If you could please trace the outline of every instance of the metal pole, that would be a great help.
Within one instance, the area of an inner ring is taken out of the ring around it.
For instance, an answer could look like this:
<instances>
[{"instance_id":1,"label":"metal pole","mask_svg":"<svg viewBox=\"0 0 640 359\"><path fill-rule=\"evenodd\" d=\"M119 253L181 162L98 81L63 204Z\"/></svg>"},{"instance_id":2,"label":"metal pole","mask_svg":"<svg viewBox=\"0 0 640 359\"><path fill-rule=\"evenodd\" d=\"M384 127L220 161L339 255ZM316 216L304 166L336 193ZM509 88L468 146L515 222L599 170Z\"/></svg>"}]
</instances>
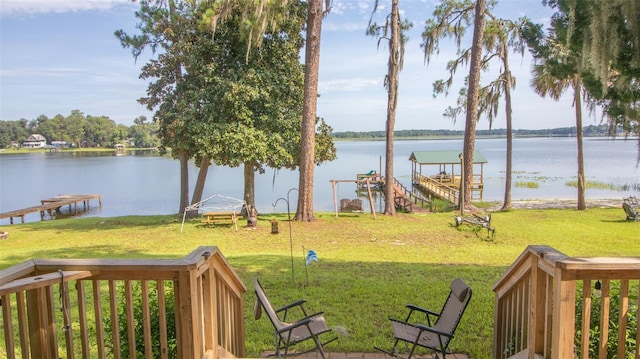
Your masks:
<instances>
[{"instance_id":1,"label":"metal pole","mask_svg":"<svg viewBox=\"0 0 640 359\"><path fill-rule=\"evenodd\" d=\"M460 187L459 204L460 212L461 216L464 215L464 182L465 182L463 153L459 153L459 157L461 165L461 176Z\"/></svg>"},{"instance_id":2,"label":"metal pole","mask_svg":"<svg viewBox=\"0 0 640 359\"><path fill-rule=\"evenodd\" d=\"M294 190L298 191L298 189L296 188L291 188L287 193L287 206L288 218L290 233L290 243L291 261L292 277L292 281L294 281L294 265L293 250L292 233L291 214L289 205L290 201L289 200L289 196L291 191Z\"/></svg>"}]
</instances>

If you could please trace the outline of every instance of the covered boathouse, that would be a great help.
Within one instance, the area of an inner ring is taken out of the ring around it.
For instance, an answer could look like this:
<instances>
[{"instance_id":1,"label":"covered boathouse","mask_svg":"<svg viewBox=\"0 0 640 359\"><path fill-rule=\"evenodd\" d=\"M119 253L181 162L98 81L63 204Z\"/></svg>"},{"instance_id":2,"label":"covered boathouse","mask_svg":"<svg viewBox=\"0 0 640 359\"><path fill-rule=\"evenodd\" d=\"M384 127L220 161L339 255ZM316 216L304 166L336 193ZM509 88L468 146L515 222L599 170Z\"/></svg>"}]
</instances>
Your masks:
<instances>
[{"instance_id":1,"label":"covered boathouse","mask_svg":"<svg viewBox=\"0 0 640 359\"><path fill-rule=\"evenodd\" d=\"M411 177L413 186L431 197L435 197L446 200L454 204L458 203L462 169L460 156L462 155L460 151L441 150L443 151L413 151L409 159L412 163L412 173ZM473 180L471 194L473 199L482 201L484 185L483 176L484 164L488 162L484 155L478 151L474 151L474 159Z\"/></svg>"}]
</instances>

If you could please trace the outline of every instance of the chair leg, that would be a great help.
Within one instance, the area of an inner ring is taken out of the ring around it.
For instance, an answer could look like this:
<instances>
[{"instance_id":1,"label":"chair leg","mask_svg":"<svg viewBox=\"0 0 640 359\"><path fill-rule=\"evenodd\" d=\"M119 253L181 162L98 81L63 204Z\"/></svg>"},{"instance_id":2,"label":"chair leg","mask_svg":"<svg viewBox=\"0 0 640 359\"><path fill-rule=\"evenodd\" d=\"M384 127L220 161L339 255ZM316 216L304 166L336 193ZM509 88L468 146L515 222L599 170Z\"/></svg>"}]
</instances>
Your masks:
<instances>
[{"instance_id":1,"label":"chair leg","mask_svg":"<svg viewBox=\"0 0 640 359\"><path fill-rule=\"evenodd\" d=\"M313 340L315 341L317 349L318 349L323 359L325 359L325 354L322 343L320 342L319 338L315 335L313 335Z\"/></svg>"},{"instance_id":2,"label":"chair leg","mask_svg":"<svg viewBox=\"0 0 640 359\"><path fill-rule=\"evenodd\" d=\"M413 355L416 348L417 344L418 343L414 342L410 351L409 355L408 355L407 359L411 359L411 358Z\"/></svg>"},{"instance_id":3,"label":"chair leg","mask_svg":"<svg viewBox=\"0 0 640 359\"><path fill-rule=\"evenodd\" d=\"M276 357L280 358L280 339L278 334L274 334L275 346L276 353L275 351L275 353Z\"/></svg>"}]
</instances>

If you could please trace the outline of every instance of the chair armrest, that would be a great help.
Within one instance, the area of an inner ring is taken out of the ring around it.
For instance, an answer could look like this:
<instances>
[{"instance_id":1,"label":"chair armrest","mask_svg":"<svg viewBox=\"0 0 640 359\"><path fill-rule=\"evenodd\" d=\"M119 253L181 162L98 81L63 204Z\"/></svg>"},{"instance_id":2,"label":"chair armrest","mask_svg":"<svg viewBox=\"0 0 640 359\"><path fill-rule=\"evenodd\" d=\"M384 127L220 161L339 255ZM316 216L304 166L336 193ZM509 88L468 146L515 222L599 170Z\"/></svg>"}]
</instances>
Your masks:
<instances>
[{"instance_id":1,"label":"chair armrest","mask_svg":"<svg viewBox=\"0 0 640 359\"><path fill-rule=\"evenodd\" d=\"M427 323L428 327L432 325L431 320L431 315L437 318L441 315L440 314L424 308L411 304L407 304L406 307L410 310L406 318L406 322L409 322L410 318L414 311L423 313L425 316Z\"/></svg>"},{"instance_id":2,"label":"chair armrest","mask_svg":"<svg viewBox=\"0 0 640 359\"><path fill-rule=\"evenodd\" d=\"M426 326L421 324L416 324L415 327L423 331L427 331L438 335L441 336L445 336L449 338L453 338L454 336L453 334L445 332L440 331L431 327Z\"/></svg>"},{"instance_id":3,"label":"chair armrest","mask_svg":"<svg viewBox=\"0 0 640 359\"><path fill-rule=\"evenodd\" d=\"M415 326L414 325L403 320L392 317L388 317L388 318L390 321L399 323L404 324L411 326Z\"/></svg>"},{"instance_id":4,"label":"chair armrest","mask_svg":"<svg viewBox=\"0 0 640 359\"><path fill-rule=\"evenodd\" d=\"M307 301L303 299L301 299L296 301L285 305L275 310L276 313L292 308L292 307L301 306Z\"/></svg>"},{"instance_id":5,"label":"chair armrest","mask_svg":"<svg viewBox=\"0 0 640 359\"><path fill-rule=\"evenodd\" d=\"M411 312L414 311L418 311L426 314L433 315L437 317L439 316L439 313L434 312L430 310L411 304L407 304L406 306Z\"/></svg>"},{"instance_id":6,"label":"chair armrest","mask_svg":"<svg viewBox=\"0 0 640 359\"><path fill-rule=\"evenodd\" d=\"M275 313L284 312L282 320L286 321L288 310L292 308L298 307L302 310L303 317L308 317L303 305L306 301L307 300L301 299L294 302L285 305L275 310L277 312Z\"/></svg>"}]
</instances>

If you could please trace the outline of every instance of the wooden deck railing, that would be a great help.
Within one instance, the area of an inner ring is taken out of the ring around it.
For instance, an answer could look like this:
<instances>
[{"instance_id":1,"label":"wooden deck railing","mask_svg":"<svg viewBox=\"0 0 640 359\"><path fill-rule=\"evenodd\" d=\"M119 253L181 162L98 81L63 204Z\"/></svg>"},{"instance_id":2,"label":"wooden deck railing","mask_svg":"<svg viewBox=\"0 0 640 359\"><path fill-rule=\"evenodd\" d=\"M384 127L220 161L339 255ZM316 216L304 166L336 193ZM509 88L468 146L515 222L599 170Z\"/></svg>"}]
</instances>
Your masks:
<instances>
[{"instance_id":1,"label":"wooden deck railing","mask_svg":"<svg viewBox=\"0 0 640 359\"><path fill-rule=\"evenodd\" d=\"M122 356L133 358L193 358L244 357L244 318L242 297L246 287L216 247L200 247L182 259L151 259L129 260L89 259L35 259L0 271L0 291L2 318L0 357L13 358L118 358Z\"/></svg>"},{"instance_id":2,"label":"wooden deck railing","mask_svg":"<svg viewBox=\"0 0 640 359\"><path fill-rule=\"evenodd\" d=\"M429 192L437 197L448 201L456 205L459 201L459 187L457 187L453 181L447 182L443 182L428 176L421 175L415 172L413 178L415 184L419 185Z\"/></svg>"},{"instance_id":3,"label":"wooden deck railing","mask_svg":"<svg viewBox=\"0 0 640 359\"><path fill-rule=\"evenodd\" d=\"M397 179L394 176L393 180L394 186L399 189L401 195L396 194L396 207L400 206L409 212L412 212L413 208L412 204L419 205L420 208L426 208L427 203L429 206L429 210L432 210L432 201L424 197L421 193L417 192L414 193Z\"/></svg>"},{"instance_id":4,"label":"wooden deck railing","mask_svg":"<svg viewBox=\"0 0 640 359\"><path fill-rule=\"evenodd\" d=\"M574 358L640 358L639 348L640 336L637 325L640 320L638 308L640 304L640 257L617 257L571 258L548 246L529 246L495 285L494 358L551 358L555 359ZM590 333L598 334L595 338Z\"/></svg>"}]
</instances>

